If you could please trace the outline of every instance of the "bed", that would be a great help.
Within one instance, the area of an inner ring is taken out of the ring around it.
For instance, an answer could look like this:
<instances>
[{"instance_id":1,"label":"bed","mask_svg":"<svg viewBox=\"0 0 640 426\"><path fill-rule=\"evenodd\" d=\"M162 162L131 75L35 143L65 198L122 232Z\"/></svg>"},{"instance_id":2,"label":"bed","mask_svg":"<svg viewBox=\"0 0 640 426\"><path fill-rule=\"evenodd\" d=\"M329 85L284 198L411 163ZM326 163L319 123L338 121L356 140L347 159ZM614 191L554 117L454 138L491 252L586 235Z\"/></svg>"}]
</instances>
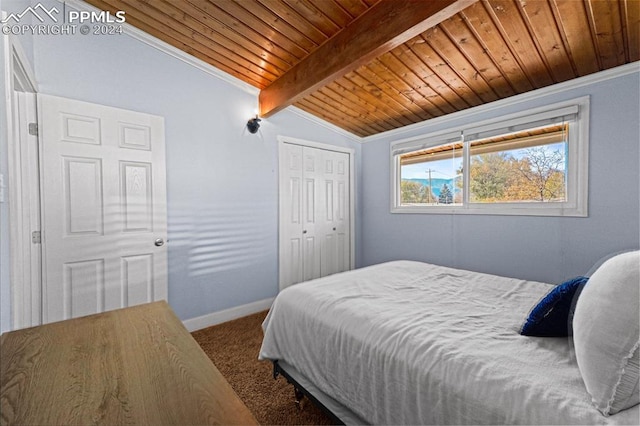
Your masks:
<instances>
[{"instance_id":1,"label":"bed","mask_svg":"<svg viewBox=\"0 0 640 426\"><path fill-rule=\"evenodd\" d=\"M639 424L638 405L608 416L601 414L593 405L575 358L572 339L564 337L530 337L519 334L524 321L534 305L554 286L544 283L496 276L412 261L395 261L330 276L289 287L279 294L263 324L264 336L259 358L273 361L276 372L281 373L333 412L335 420L347 423L392 424Z\"/></svg>"}]
</instances>

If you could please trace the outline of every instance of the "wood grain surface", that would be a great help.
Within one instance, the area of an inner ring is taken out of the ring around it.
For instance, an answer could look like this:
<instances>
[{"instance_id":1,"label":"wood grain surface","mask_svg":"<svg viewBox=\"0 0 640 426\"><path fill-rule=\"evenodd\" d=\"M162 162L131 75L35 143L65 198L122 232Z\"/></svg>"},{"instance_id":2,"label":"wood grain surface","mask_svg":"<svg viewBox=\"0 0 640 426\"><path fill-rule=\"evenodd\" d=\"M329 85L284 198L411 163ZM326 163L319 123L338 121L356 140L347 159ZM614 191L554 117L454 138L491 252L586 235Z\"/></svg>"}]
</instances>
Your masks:
<instances>
[{"instance_id":1,"label":"wood grain surface","mask_svg":"<svg viewBox=\"0 0 640 426\"><path fill-rule=\"evenodd\" d=\"M119 11L126 11L126 23L259 89L266 89L260 96L262 113L274 112L288 103L359 136L365 137L404 126L637 61L640 57L640 0L479 0L462 3L449 0L202 0L85 0L90 4L113 15ZM457 13L444 20L434 12L450 3ZM418 33L405 33L407 28L416 29Z\"/></svg>"},{"instance_id":2,"label":"wood grain surface","mask_svg":"<svg viewBox=\"0 0 640 426\"><path fill-rule=\"evenodd\" d=\"M80 425L107 424L144 424L149 425L172 424L257 424L255 419L165 302L161 301L3 334L0 338L0 424L76 424Z\"/></svg>"}]
</instances>

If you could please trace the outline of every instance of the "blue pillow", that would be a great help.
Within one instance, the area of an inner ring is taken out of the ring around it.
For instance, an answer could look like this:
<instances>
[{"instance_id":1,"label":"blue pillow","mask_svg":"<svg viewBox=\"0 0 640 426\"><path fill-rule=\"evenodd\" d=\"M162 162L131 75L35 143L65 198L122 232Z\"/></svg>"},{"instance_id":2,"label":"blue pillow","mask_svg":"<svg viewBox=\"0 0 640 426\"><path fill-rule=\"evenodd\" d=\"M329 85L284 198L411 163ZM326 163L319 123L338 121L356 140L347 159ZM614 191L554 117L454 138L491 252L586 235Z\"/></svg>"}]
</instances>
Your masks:
<instances>
[{"instance_id":1,"label":"blue pillow","mask_svg":"<svg viewBox=\"0 0 640 426\"><path fill-rule=\"evenodd\" d=\"M571 335L572 331L570 325L570 316L572 316L573 302L574 297L586 283L588 279L587 277L579 276L563 283L553 288L532 310L522 327L521 332L522 335L544 337L563 337Z\"/></svg>"}]
</instances>

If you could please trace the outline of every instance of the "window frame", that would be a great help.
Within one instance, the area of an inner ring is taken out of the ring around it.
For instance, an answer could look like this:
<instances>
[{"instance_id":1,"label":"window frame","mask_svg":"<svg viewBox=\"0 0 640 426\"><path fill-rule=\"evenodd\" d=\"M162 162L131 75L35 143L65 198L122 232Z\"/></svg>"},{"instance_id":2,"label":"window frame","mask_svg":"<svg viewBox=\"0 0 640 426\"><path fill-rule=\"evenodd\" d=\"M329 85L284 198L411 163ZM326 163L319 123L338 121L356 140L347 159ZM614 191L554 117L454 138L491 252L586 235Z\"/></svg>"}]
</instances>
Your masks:
<instances>
[{"instance_id":1,"label":"window frame","mask_svg":"<svg viewBox=\"0 0 640 426\"><path fill-rule=\"evenodd\" d=\"M574 217L588 217L588 173L590 96L582 97L466 125L451 127L438 131L392 142L390 146L390 213L447 214L512 215ZM468 140L465 136L514 126L524 125L562 115L577 108L576 119L569 123L568 153L566 186L567 198L565 202L538 202L474 203L469 201L470 143L477 139ZM463 205L402 205L400 198L400 186L401 178L400 155L408 152L440 145L450 140L456 133L461 135L463 146Z\"/></svg>"}]
</instances>

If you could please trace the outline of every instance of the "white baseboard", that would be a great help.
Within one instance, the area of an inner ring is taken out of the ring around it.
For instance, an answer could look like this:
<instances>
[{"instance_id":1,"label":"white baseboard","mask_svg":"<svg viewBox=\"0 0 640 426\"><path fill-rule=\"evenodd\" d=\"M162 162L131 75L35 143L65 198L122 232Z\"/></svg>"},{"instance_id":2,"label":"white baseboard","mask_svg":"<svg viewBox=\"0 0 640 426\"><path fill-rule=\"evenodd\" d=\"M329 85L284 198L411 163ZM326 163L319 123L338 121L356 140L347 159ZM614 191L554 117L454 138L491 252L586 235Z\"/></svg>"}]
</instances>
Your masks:
<instances>
[{"instance_id":1,"label":"white baseboard","mask_svg":"<svg viewBox=\"0 0 640 426\"><path fill-rule=\"evenodd\" d=\"M262 311L270 308L275 298L268 298L243 305L215 312L198 317L182 321L184 325L190 333L191 332L222 323L236 319Z\"/></svg>"}]
</instances>

